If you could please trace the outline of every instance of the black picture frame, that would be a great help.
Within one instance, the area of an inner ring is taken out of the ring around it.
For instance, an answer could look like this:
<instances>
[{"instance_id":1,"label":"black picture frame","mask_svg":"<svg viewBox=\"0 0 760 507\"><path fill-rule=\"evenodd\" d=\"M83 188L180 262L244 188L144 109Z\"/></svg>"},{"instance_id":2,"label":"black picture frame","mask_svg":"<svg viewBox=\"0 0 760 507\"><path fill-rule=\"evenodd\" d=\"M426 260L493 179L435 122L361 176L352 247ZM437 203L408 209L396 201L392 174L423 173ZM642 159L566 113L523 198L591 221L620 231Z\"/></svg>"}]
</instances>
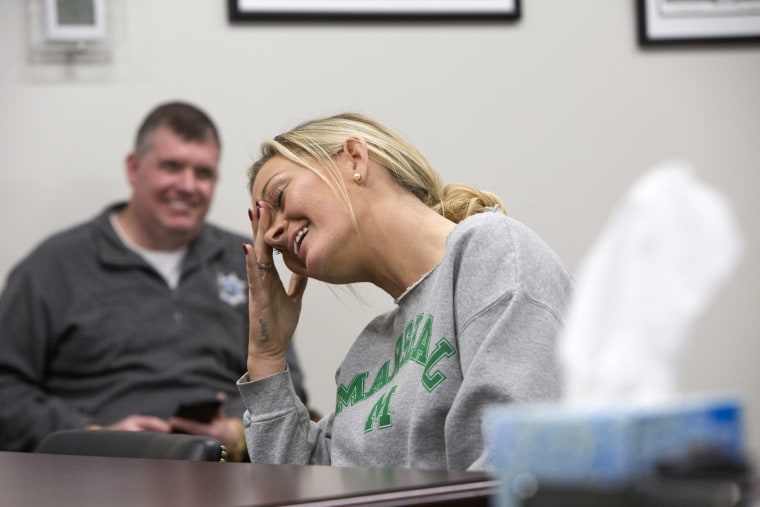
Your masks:
<instances>
[{"instance_id":1,"label":"black picture frame","mask_svg":"<svg viewBox=\"0 0 760 507\"><path fill-rule=\"evenodd\" d=\"M639 45L646 46L711 44L736 43L753 43L760 42L760 1L740 2L724 2L713 0L636 0L637 32Z\"/></svg>"},{"instance_id":2,"label":"black picture frame","mask_svg":"<svg viewBox=\"0 0 760 507\"><path fill-rule=\"evenodd\" d=\"M521 17L521 0L228 0L228 20L233 23L279 20L305 21L320 20L504 20L515 21Z\"/></svg>"}]
</instances>

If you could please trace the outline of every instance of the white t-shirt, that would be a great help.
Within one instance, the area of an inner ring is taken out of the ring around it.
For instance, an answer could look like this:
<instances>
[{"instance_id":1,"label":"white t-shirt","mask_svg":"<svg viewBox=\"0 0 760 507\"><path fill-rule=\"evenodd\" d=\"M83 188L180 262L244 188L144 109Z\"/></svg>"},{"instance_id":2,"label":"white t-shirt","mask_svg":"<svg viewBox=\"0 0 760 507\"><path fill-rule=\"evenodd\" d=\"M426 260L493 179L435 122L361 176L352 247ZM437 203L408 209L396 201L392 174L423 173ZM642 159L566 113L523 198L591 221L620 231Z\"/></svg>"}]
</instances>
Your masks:
<instances>
[{"instance_id":1,"label":"white t-shirt","mask_svg":"<svg viewBox=\"0 0 760 507\"><path fill-rule=\"evenodd\" d=\"M130 249L137 253L163 277L171 289L175 289L177 287L181 273L181 266L187 247L168 251L147 249L139 246L130 239L125 231L118 222L117 215L114 213L110 215L111 223L116 233L124 244Z\"/></svg>"}]
</instances>

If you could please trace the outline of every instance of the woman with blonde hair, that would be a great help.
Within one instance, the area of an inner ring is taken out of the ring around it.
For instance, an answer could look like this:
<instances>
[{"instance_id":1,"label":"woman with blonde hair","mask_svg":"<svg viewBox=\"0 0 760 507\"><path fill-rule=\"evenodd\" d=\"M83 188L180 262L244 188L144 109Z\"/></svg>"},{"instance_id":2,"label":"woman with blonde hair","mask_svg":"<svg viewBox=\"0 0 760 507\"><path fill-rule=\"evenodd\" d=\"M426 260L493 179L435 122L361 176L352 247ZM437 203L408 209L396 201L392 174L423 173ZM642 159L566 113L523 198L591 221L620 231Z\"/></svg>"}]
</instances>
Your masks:
<instances>
[{"instance_id":1,"label":"woman with blonde hair","mask_svg":"<svg viewBox=\"0 0 760 507\"><path fill-rule=\"evenodd\" d=\"M526 226L506 215L499 197L461 184L442 186L438 175L414 146L379 121L357 114L342 114L307 122L262 144L261 157L249 169L249 186L254 206L250 213L254 242L245 245L250 291L250 328L247 372L237 383L247 408L244 421L251 462L486 470L488 461L481 428L484 410L489 404L554 399L560 395L561 385L554 344L572 288L572 278L556 254ZM336 285L370 281L394 298L395 308L371 321L356 339L336 373L336 410L316 423L294 393L284 354L296 327L308 277ZM277 250L292 274L286 291L271 260Z\"/></svg>"}]
</instances>

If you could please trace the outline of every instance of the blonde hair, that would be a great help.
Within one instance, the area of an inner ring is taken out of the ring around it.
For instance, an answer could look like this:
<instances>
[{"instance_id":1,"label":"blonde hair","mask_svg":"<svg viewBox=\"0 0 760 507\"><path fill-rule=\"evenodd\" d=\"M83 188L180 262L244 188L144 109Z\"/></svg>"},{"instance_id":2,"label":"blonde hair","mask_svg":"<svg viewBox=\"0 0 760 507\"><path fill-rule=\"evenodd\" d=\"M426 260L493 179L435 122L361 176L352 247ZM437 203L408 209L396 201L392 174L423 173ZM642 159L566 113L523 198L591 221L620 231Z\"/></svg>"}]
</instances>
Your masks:
<instances>
[{"instance_id":1,"label":"blonde hair","mask_svg":"<svg viewBox=\"0 0 760 507\"><path fill-rule=\"evenodd\" d=\"M398 133L374 119L355 113L345 113L302 123L291 130L261 144L261 157L249 167L248 174L248 189L250 194L255 179L262 166L273 157L281 156L313 172L324 181L343 202L352 218L354 214L344 181L338 170L335 158L342 150L345 140L358 135L366 142L370 158L386 169L395 181L413 194L430 208L456 223L471 215L496 206L504 210L504 206L497 195L459 183L443 186L438 174L420 152ZM322 167L324 171L317 170L317 166Z\"/></svg>"}]
</instances>

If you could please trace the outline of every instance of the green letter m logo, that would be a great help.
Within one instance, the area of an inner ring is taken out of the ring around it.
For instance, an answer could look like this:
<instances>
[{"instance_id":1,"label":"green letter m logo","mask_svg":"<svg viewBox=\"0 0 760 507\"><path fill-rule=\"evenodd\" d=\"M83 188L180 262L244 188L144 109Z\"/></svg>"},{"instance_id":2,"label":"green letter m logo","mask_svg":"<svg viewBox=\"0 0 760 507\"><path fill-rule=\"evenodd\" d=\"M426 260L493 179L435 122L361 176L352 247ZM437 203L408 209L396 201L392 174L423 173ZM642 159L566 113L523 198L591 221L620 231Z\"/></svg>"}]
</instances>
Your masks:
<instances>
[{"instance_id":1,"label":"green letter m logo","mask_svg":"<svg viewBox=\"0 0 760 507\"><path fill-rule=\"evenodd\" d=\"M361 401L365 398L365 394L364 390L365 382L368 376L368 372L363 372L354 377L347 388L342 385L338 386L335 415L339 414L345 406L346 407L351 406Z\"/></svg>"},{"instance_id":2,"label":"green letter m logo","mask_svg":"<svg viewBox=\"0 0 760 507\"><path fill-rule=\"evenodd\" d=\"M398 385L394 385L388 392L382 395L378 401L373 407L366 421L364 432L367 433L373 430L376 420L378 429L386 428L392 426L391 413L389 409L390 400Z\"/></svg>"}]
</instances>

